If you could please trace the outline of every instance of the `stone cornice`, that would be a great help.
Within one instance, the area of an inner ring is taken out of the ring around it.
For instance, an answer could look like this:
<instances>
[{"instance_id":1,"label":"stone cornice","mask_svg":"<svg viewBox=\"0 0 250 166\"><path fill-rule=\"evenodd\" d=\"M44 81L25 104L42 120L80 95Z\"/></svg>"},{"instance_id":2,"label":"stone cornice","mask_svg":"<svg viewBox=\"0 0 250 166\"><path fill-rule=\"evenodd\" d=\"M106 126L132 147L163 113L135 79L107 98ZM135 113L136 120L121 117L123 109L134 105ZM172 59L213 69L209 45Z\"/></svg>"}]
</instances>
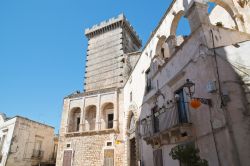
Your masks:
<instances>
[{"instance_id":1,"label":"stone cornice","mask_svg":"<svg viewBox=\"0 0 250 166\"><path fill-rule=\"evenodd\" d=\"M115 133L119 133L119 131L114 129L106 129L104 130L95 130L91 131L75 132L67 133L66 132L65 137L75 137L84 136L95 135L106 134Z\"/></svg>"},{"instance_id":2,"label":"stone cornice","mask_svg":"<svg viewBox=\"0 0 250 166\"><path fill-rule=\"evenodd\" d=\"M88 96L100 94L111 92L119 91L119 88L113 87L115 88L109 88L97 90L84 92L82 93L74 93L65 97L66 98L70 98L68 99L75 98L76 98Z\"/></svg>"}]
</instances>

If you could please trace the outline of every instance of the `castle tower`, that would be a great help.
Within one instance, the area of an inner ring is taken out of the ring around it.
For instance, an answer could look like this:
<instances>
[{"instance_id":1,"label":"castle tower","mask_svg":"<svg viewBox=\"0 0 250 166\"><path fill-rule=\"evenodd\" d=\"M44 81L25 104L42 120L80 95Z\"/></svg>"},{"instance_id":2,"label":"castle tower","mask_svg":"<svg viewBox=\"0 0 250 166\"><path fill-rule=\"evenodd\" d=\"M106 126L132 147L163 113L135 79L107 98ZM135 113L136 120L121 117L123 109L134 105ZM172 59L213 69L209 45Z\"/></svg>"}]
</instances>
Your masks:
<instances>
[{"instance_id":1,"label":"castle tower","mask_svg":"<svg viewBox=\"0 0 250 166\"><path fill-rule=\"evenodd\" d=\"M123 100L123 86L140 56L139 50L141 46L141 42L132 27L126 19L124 15L119 15L118 17L110 19L92 27L85 30L85 34L88 39L88 46L86 62L85 85L85 91L82 93L78 92L70 95L64 98L64 102L61 122L59 146L57 160L57 166L66 165L83 166L97 165L114 166L122 165L126 162L125 155L125 143L116 144L115 142L123 140L124 115Z\"/></svg>"},{"instance_id":2,"label":"castle tower","mask_svg":"<svg viewBox=\"0 0 250 166\"><path fill-rule=\"evenodd\" d=\"M89 29L85 29L85 34L88 39L88 44L86 65L85 80L85 91L92 91L106 88L121 87L125 81L124 72L125 64L121 59L128 53L138 51L141 46L141 42L139 38L136 33L123 14L120 14L117 18L113 18L106 21L100 23L100 25L96 25Z\"/></svg>"}]
</instances>

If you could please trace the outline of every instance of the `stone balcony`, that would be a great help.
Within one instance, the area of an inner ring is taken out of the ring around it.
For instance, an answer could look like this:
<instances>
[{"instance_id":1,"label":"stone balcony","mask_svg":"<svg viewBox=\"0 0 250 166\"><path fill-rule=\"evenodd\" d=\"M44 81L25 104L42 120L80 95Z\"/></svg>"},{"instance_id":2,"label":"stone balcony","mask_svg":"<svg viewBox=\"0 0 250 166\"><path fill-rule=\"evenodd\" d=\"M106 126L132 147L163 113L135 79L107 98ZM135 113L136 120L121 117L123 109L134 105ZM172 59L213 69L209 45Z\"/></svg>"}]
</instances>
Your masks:
<instances>
[{"instance_id":1,"label":"stone balcony","mask_svg":"<svg viewBox=\"0 0 250 166\"><path fill-rule=\"evenodd\" d=\"M178 111L175 107L172 109L162 109L160 110L156 113L141 120L140 125L141 123L141 135L148 145L150 145L153 147L159 147L163 145L175 144L187 141L193 138L194 134L192 122L191 124L189 120L180 122L179 118Z\"/></svg>"},{"instance_id":2,"label":"stone balcony","mask_svg":"<svg viewBox=\"0 0 250 166\"><path fill-rule=\"evenodd\" d=\"M92 135L105 134L115 133L119 133L119 130L114 127L115 126L108 128L107 124L103 123L99 123L97 122L94 124L96 124L93 129L88 128L84 128L87 126L83 124L82 124L78 131L70 131L69 133L69 131L65 133L66 138L67 137L71 137L86 136ZM114 124L114 121L113 122Z\"/></svg>"}]
</instances>

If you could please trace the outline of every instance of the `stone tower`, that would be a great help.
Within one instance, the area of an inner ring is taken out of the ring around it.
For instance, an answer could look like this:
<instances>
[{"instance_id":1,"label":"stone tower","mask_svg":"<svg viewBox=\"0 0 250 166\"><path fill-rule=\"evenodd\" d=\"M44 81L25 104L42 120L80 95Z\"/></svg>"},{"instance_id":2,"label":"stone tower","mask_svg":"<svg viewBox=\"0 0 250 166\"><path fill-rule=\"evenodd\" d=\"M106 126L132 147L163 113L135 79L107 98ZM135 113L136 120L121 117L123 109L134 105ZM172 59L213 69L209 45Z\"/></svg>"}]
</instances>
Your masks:
<instances>
[{"instance_id":1,"label":"stone tower","mask_svg":"<svg viewBox=\"0 0 250 166\"><path fill-rule=\"evenodd\" d=\"M124 72L125 65L126 65L122 59L124 58L127 53L138 51L141 46L141 42L138 37L136 33L123 14L120 14L117 18L113 18L106 21L100 23L100 25L96 25L89 29L85 29L85 34L88 39L88 45L86 65L85 80L85 91L92 91L107 88L117 87L121 87L125 81Z\"/></svg>"},{"instance_id":2,"label":"stone tower","mask_svg":"<svg viewBox=\"0 0 250 166\"><path fill-rule=\"evenodd\" d=\"M115 144L117 141L123 142L125 139L123 134L124 128L124 115L123 86L140 56L139 50L141 46L141 42L132 27L122 13L118 17L110 19L85 30L85 34L88 39L88 46L86 62L85 85L85 89L83 93L77 92L65 97L64 101L61 124L60 131L60 137L57 160L57 166L70 166L71 164L75 166L97 166L101 165L108 166L120 166L126 163L125 153L126 147L124 143Z\"/></svg>"}]
</instances>

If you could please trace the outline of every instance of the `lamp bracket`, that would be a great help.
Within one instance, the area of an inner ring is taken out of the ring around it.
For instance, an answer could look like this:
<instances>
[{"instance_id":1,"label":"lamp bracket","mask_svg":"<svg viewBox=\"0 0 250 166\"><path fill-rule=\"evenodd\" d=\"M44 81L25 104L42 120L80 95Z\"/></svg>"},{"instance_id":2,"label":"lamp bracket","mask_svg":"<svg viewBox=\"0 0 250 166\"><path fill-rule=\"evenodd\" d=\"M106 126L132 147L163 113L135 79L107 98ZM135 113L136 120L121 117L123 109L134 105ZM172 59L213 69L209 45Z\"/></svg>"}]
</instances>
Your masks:
<instances>
[{"instance_id":1,"label":"lamp bracket","mask_svg":"<svg viewBox=\"0 0 250 166\"><path fill-rule=\"evenodd\" d=\"M202 98L192 97L192 99L194 99L198 100L203 104L205 104L209 106L212 106L212 102L211 99Z\"/></svg>"}]
</instances>

